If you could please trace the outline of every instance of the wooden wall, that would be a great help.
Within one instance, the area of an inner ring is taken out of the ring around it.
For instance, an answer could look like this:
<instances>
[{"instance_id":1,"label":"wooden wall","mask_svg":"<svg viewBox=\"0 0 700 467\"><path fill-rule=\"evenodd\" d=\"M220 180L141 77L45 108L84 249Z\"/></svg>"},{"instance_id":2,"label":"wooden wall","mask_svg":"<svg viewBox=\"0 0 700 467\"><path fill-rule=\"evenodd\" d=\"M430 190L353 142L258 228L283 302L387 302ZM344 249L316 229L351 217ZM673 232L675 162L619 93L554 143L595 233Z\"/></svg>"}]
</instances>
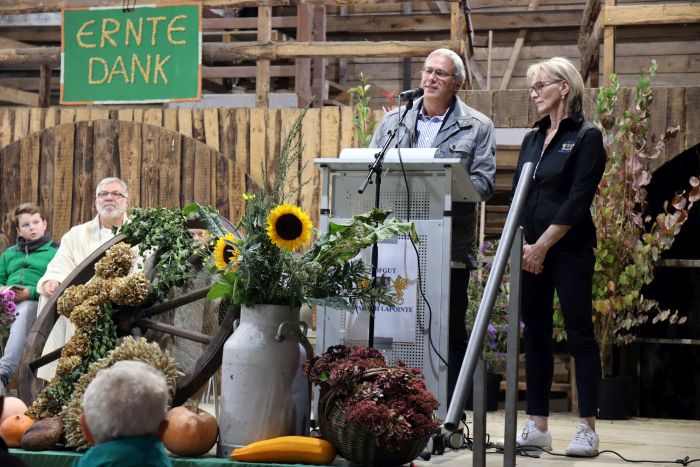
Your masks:
<instances>
[{"instance_id":1,"label":"wooden wall","mask_svg":"<svg viewBox=\"0 0 700 467\"><path fill-rule=\"evenodd\" d=\"M83 222L94 216L94 186L102 177L119 175L130 184L130 206L181 206L193 201L214 204L234 223L240 218L241 195L254 184L263 183L262 164L266 165L269 174L274 169L281 142L300 109L182 109L138 108L112 109L87 107L36 109L0 108L0 212L4 231L10 230L9 213L19 202L36 201L48 212L52 232L57 239L72 225ZM335 157L341 149L355 146L352 107L309 109L302 131L305 146L298 177L308 182L303 189L301 205L317 221L320 196L320 177L312 159L318 157ZM700 86L691 87L655 88L651 116L652 133L660 133L669 126L681 125L681 132L657 162L658 167L684 150L700 143L700 122L696 112L700 105ZM528 128L538 118L524 90L463 92L461 97L471 106L491 117L497 128ZM586 90L584 112L592 116L596 90ZM627 106L631 98L631 89L623 89L619 105ZM514 148L501 148L510 155Z\"/></svg>"}]
</instances>

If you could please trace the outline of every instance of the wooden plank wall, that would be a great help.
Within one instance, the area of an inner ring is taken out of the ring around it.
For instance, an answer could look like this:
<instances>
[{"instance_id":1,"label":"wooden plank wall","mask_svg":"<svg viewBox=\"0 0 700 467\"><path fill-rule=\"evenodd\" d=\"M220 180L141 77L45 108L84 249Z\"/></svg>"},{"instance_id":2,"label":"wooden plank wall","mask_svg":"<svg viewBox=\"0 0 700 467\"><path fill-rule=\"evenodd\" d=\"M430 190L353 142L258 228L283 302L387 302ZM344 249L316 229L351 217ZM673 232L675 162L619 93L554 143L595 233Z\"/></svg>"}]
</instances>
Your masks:
<instances>
[{"instance_id":1,"label":"wooden plank wall","mask_svg":"<svg viewBox=\"0 0 700 467\"><path fill-rule=\"evenodd\" d=\"M94 215L94 186L101 178L115 174L124 178L130 184L130 206L182 205L195 201L216 205L224 215L235 222L239 219L242 207L241 196L252 184L263 184L263 163L269 173L273 172L281 143L300 109L183 109L133 108L111 109L87 108L0 108L0 214L4 231L10 230L9 213L14 206L25 201L39 202L49 214L53 234L57 239L72 225L86 221ZM312 161L316 157L335 157L342 148L355 146L352 107L310 109L303 125L304 150L298 179L308 181L302 192L301 206L317 221L320 192L320 177ZM700 143L700 123L694 111L700 107L700 87L654 88L651 128L657 134L669 126L681 125L681 132L657 163L657 167L684 150ZM489 116L498 128L529 128L537 117L524 90L463 92L462 97L468 104ZM586 115L593 115L596 90L587 90L584 101ZM627 105L631 99L631 89L623 89L619 105ZM380 119L382 110L375 114Z\"/></svg>"}]
</instances>

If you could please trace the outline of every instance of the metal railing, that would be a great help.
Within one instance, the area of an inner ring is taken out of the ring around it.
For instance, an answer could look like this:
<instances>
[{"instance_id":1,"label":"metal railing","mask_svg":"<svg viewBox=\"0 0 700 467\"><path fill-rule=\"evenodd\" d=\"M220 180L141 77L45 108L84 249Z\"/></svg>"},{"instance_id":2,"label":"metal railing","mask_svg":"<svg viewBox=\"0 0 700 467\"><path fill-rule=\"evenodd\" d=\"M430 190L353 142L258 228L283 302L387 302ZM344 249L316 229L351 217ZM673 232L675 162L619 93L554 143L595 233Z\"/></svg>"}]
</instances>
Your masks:
<instances>
[{"instance_id":1,"label":"metal railing","mask_svg":"<svg viewBox=\"0 0 700 467\"><path fill-rule=\"evenodd\" d=\"M485 436L486 416L485 391L486 369L482 357L484 338L509 256L511 262L510 283L510 305L508 327L506 370L506 392L504 446L504 466L515 466L515 443L517 416L517 392L521 278L522 232L519 222L534 170L534 164L528 162L523 168L504 227L471 334L444 425L446 429L453 432L458 430L469 389L473 381L474 405L474 423L473 466L485 466Z\"/></svg>"}]
</instances>

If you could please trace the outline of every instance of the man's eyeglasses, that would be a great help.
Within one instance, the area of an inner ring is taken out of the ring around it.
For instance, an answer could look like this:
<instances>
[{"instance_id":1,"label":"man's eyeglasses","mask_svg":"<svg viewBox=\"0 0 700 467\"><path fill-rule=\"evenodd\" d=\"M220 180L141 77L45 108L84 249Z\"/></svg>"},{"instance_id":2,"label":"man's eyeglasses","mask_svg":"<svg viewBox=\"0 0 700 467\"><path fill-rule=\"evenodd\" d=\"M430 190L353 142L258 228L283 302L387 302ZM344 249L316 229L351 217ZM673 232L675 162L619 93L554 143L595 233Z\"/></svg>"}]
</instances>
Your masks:
<instances>
[{"instance_id":1,"label":"man's eyeglasses","mask_svg":"<svg viewBox=\"0 0 700 467\"><path fill-rule=\"evenodd\" d=\"M450 73L442 69L429 67L425 67L427 68L422 68L422 71L424 75L429 76L433 74L434 73L436 77L443 79L445 79L451 76L455 76L455 73Z\"/></svg>"},{"instance_id":2,"label":"man's eyeglasses","mask_svg":"<svg viewBox=\"0 0 700 467\"><path fill-rule=\"evenodd\" d=\"M563 80L552 80L543 82L540 81L536 82L531 86L528 89L530 93L534 91L538 96L544 88L544 87L548 86L552 84L561 82Z\"/></svg>"},{"instance_id":3,"label":"man's eyeglasses","mask_svg":"<svg viewBox=\"0 0 700 467\"><path fill-rule=\"evenodd\" d=\"M111 195L113 199L119 199L127 197L123 194L119 192L115 191L102 191L97 193L97 198L102 199L104 199Z\"/></svg>"}]
</instances>

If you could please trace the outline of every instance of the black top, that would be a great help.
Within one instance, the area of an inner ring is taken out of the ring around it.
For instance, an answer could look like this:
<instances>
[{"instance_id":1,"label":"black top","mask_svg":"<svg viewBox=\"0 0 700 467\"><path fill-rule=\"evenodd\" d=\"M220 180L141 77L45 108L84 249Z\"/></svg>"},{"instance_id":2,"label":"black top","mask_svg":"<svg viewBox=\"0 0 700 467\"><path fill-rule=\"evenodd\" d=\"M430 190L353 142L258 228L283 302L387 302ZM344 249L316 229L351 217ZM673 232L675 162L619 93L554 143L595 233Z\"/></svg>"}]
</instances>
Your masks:
<instances>
[{"instance_id":1,"label":"black top","mask_svg":"<svg viewBox=\"0 0 700 467\"><path fill-rule=\"evenodd\" d=\"M560 122L558 130L544 153L542 151L547 130L551 124L549 116L537 122L532 130L525 137L521 147L516 173L513 183L513 195L523 166L527 162L533 162L536 166L532 184L526 200L522 222L527 243L534 244L549 226L553 224L573 226L551 249L552 252L575 251L596 246L596 235L590 209L596 191L605 169L606 155L600 130L593 124L585 120L581 114L573 114Z\"/></svg>"}]
</instances>

